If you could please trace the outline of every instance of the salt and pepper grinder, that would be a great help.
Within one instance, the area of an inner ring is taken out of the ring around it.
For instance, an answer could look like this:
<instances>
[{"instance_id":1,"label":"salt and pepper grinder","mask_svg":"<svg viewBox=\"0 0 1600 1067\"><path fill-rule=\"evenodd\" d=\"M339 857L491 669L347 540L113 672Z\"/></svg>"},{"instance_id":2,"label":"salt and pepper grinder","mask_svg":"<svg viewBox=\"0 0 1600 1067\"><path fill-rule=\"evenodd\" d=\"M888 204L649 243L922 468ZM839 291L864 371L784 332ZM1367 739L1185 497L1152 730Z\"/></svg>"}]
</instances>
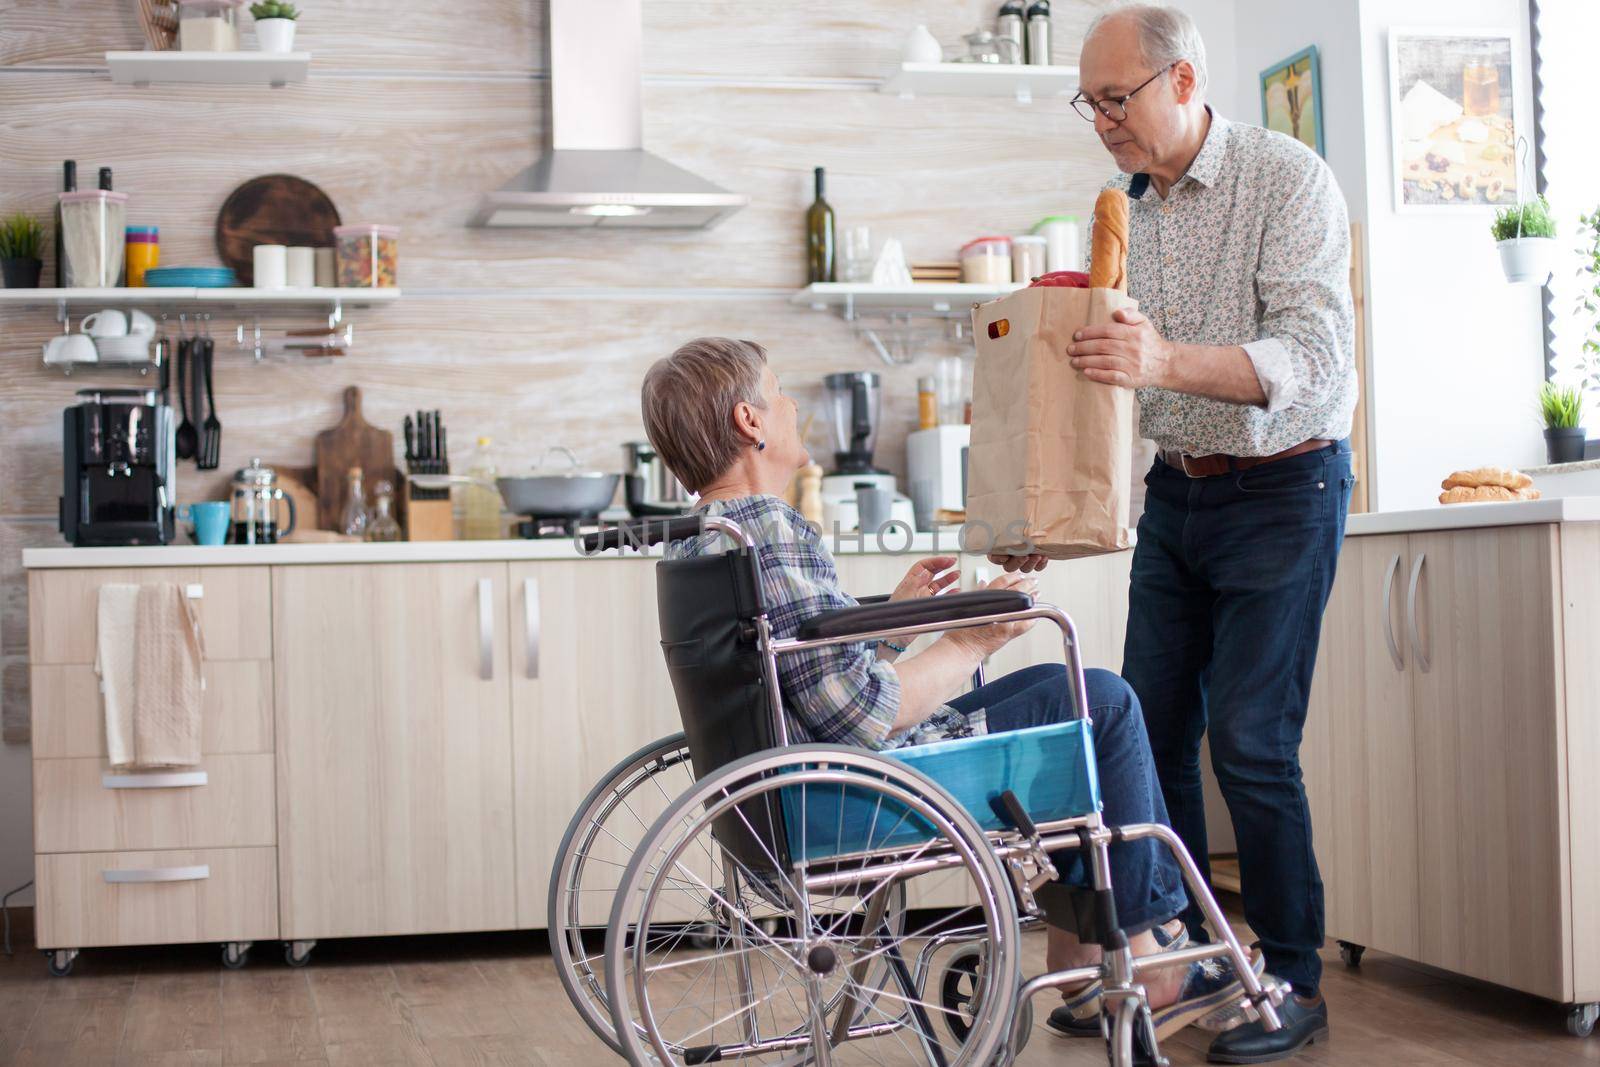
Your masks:
<instances>
[{"instance_id":1,"label":"salt and pepper grinder","mask_svg":"<svg viewBox=\"0 0 1600 1067\"><path fill-rule=\"evenodd\" d=\"M1001 62L1007 64L1022 64L1025 60L1026 51L1025 40L1025 12L1023 0L1005 0L999 10L996 33Z\"/></svg>"},{"instance_id":2,"label":"salt and pepper grinder","mask_svg":"<svg viewBox=\"0 0 1600 1067\"><path fill-rule=\"evenodd\" d=\"M1031 65L1051 65L1051 14L1048 0L1036 0L1027 8L1027 49L1026 62Z\"/></svg>"}]
</instances>

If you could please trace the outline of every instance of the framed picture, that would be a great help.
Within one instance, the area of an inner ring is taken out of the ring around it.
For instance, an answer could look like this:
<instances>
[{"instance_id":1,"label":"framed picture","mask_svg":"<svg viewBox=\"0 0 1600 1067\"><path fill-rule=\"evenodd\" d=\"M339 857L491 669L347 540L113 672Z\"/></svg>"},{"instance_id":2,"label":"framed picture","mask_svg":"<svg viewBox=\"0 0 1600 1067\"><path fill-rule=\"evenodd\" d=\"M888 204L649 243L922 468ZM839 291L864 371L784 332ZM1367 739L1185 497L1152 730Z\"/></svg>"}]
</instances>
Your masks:
<instances>
[{"instance_id":1,"label":"framed picture","mask_svg":"<svg viewBox=\"0 0 1600 1067\"><path fill-rule=\"evenodd\" d=\"M1323 135L1322 100L1318 54L1316 47L1312 46L1261 72L1262 123L1265 127L1288 135L1312 148L1320 155L1325 155Z\"/></svg>"},{"instance_id":2,"label":"framed picture","mask_svg":"<svg viewBox=\"0 0 1600 1067\"><path fill-rule=\"evenodd\" d=\"M1394 30L1389 35L1395 206L1397 211L1422 211L1515 205L1518 181L1514 51L1511 30Z\"/></svg>"}]
</instances>

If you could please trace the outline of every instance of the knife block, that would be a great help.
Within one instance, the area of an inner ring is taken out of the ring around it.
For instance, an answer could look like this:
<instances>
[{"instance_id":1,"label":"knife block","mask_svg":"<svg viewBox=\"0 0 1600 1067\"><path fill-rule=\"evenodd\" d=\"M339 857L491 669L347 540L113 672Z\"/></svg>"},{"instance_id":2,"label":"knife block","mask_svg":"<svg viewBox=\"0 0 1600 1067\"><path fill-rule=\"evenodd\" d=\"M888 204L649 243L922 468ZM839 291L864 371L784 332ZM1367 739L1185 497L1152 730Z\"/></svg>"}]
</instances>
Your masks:
<instances>
[{"instance_id":1,"label":"knife block","mask_svg":"<svg viewBox=\"0 0 1600 1067\"><path fill-rule=\"evenodd\" d=\"M455 539L452 503L448 491L440 498L440 490L418 489L408 478L400 498L406 541L446 541Z\"/></svg>"}]
</instances>

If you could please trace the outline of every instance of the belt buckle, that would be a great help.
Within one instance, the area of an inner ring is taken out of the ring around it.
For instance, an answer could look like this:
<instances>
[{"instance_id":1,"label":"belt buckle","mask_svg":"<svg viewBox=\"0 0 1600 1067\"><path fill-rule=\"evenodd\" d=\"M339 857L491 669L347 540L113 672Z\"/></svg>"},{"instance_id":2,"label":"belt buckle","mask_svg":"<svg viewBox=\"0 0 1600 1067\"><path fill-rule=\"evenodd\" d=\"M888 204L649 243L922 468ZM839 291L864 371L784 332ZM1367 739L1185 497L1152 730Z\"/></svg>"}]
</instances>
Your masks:
<instances>
[{"instance_id":1,"label":"belt buckle","mask_svg":"<svg viewBox=\"0 0 1600 1067\"><path fill-rule=\"evenodd\" d=\"M1198 480L1204 476L1196 475L1191 472L1188 467L1188 462L1190 458L1189 454L1185 452L1179 451L1180 467L1185 476L1192 480Z\"/></svg>"}]
</instances>

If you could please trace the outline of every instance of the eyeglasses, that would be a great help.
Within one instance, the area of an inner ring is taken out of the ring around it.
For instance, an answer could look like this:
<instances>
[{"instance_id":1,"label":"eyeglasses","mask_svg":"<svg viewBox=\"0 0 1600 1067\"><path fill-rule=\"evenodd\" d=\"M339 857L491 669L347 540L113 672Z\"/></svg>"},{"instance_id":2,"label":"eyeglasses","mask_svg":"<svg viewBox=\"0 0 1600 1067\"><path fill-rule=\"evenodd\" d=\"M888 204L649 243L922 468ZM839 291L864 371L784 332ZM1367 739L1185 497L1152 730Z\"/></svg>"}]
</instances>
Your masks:
<instances>
[{"instance_id":1,"label":"eyeglasses","mask_svg":"<svg viewBox=\"0 0 1600 1067\"><path fill-rule=\"evenodd\" d=\"M1095 122L1097 112L1113 122L1121 124L1127 117L1126 104L1136 94L1176 66L1176 61L1158 71L1144 82L1127 94L1119 98L1109 98L1095 100L1084 95L1081 90L1071 101L1071 105L1076 112L1087 121Z\"/></svg>"}]
</instances>

